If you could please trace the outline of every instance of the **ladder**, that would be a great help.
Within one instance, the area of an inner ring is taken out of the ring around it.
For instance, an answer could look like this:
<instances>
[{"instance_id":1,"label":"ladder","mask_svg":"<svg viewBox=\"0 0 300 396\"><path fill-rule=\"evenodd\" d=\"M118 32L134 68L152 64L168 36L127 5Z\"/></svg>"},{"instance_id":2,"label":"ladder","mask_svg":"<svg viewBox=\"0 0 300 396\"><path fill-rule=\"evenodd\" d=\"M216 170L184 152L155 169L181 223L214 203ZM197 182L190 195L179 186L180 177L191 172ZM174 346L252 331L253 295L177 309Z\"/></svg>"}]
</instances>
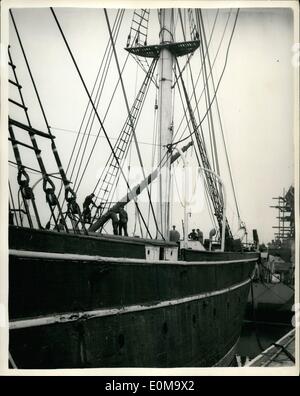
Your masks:
<instances>
[{"instance_id":1,"label":"ladder","mask_svg":"<svg viewBox=\"0 0 300 396\"><path fill-rule=\"evenodd\" d=\"M189 8L188 11L188 16L190 28L190 32L191 40L199 40L199 35L194 18L193 13L193 9Z\"/></svg>"},{"instance_id":2,"label":"ladder","mask_svg":"<svg viewBox=\"0 0 300 396\"><path fill-rule=\"evenodd\" d=\"M96 196L100 200L103 211L109 200L114 185L120 171L120 167L126 156L137 124L146 93L148 89L158 60L154 58L146 75L128 116L125 122L114 146L114 150L115 156L111 154L108 159L95 189L100 185L100 187Z\"/></svg>"},{"instance_id":3,"label":"ladder","mask_svg":"<svg viewBox=\"0 0 300 396\"><path fill-rule=\"evenodd\" d=\"M148 27L149 21L150 9L135 9L133 13L132 23L131 25L130 32L127 39L127 47L132 46L138 46L147 45Z\"/></svg>"},{"instance_id":4,"label":"ladder","mask_svg":"<svg viewBox=\"0 0 300 396\"><path fill-rule=\"evenodd\" d=\"M36 139L36 135L45 138L50 139L52 144L55 136L50 133L46 133L32 127L28 112L28 108L25 104L24 98L22 92L22 86L19 82L16 71L16 66L13 62L10 46L8 46L8 56L9 60L8 64L12 73L13 78L8 78L9 84L10 84L18 89L19 101L9 98L8 101L19 108L23 109L27 123L27 125L10 117L8 119L9 140L12 144L13 151L18 169L18 181L29 225L32 229L34 227L29 206L27 202L29 200L31 201L38 227L39 228L43 228L40 221L38 210L36 205L33 191L29 184L30 179L26 171L26 167L22 162L19 146L25 147L34 151L39 165L40 171L43 177L43 188L46 195L46 200L48 204L56 225L57 227L57 220L54 214L54 206L57 205L60 215L62 216L61 208L54 193L55 187L47 172L41 156L41 151L38 146ZM14 130L16 129L28 132L31 142L31 146L21 141L16 139ZM64 224L67 232L68 232L67 224Z\"/></svg>"},{"instance_id":5,"label":"ladder","mask_svg":"<svg viewBox=\"0 0 300 396\"><path fill-rule=\"evenodd\" d=\"M148 30L149 23L150 9L135 9L133 12L132 24L131 25L130 32L127 39L127 47L134 47L147 46ZM131 54L142 69L146 74L150 66L146 58Z\"/></svg>"}]
</instances>

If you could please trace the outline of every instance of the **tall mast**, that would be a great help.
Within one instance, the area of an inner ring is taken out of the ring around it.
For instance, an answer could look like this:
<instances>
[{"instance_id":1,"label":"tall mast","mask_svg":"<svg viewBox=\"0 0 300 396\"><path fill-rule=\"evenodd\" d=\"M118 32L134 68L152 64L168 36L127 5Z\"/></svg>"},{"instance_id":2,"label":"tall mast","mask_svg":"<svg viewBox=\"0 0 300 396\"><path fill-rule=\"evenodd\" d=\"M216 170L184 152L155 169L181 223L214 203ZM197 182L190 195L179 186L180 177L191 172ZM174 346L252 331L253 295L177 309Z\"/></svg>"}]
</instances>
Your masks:
<instances>
[{"instance_id":1,"label":"tall mast","mask_svg":"<svg viewBox=\"0 0 300 396\"><path fill-rule=\"evenodd\" d=\"M170 200L170 171L171 167L170 158L168 151L167 146L172 143L173 131L172 124L172 81L174 57L169 48L166 44L173 42L172 31L173 8L160 10L160 43L162 47L159 58L159 70L158 123L159 142L160 146L159 150L158 163L160 167L163 164L159 177L158 184L158 224L160 232L165 239L169 239L170 217L169 218Z\"/></svg>"},{"instance_id":2,"label":"tall mast","mask_svg":"<svg viewBox=\"0 0 300 396\"><path fill-rule=\"evenodd\" d=\"M174 43L172 33L173 27L174 13L174 9L160 9L159 15L160 23L159 44L149 45L146 42L147 32L139 30L145 27L144 22L149 19L149 11L141 8L141 12L134 11L134 22L139 26L138 30L135 28L131 28L128 38L126 50L135 57L155 58L159 60L159 93L158 116L159 142L160 148L158 158L158 166L156 170L130 192L124 199L112 206L111 210L117 210L120 206L124 206L133 199L157 177L159 178L158 187L158 198L157 225L162 236L167 240L169 239L170 219L169 220L170 198L170 174L171 164L181 155L168 153L168 145L172 143L173 136L172 103L172 87L173 67L176 57L186 55L195 51L199 46L199 40L186 41L182 42ZM109 220L108 213L104 213L89 229L89 231L95 231ZM188 145L182 148L182 152L186 151L193 143L191 141ZM145 39L144 43L139 42L139 37Z\"/></svg>"}]
</instances>

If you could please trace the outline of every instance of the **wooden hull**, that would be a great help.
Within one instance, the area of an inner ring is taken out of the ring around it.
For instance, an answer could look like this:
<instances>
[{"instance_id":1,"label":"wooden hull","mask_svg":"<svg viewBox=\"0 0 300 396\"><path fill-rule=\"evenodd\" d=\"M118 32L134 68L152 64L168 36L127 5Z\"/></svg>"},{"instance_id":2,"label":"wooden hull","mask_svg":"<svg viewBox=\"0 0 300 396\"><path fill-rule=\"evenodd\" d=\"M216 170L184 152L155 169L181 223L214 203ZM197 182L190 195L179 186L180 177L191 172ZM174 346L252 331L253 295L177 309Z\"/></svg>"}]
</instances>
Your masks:
<instances>
[{"instance_id":1,"label":"wooden hull","mask_svg":"<svg viewBox=\"0 0 300 396\"><path fill-rule=\"evenodd\" d=\"M10 353L17 367L22 368L126 367L207 367L215 365L228 365L240 334L252 274L257 254L198 252L197 260L189 261L188 252L180 252L184 260L145 259L145 240L125 242L117 238L109 241L98 238L78 236L60 233L21 229L12 226L10 233L9 307L10 317ZM153 244L163 249L165 245L154 241ZM109 246L109 257L104 246L106 242ZM57 246L50 246L55 238ZM85 251L89 245L89 253Z\"/></svg>"}]
</instances>

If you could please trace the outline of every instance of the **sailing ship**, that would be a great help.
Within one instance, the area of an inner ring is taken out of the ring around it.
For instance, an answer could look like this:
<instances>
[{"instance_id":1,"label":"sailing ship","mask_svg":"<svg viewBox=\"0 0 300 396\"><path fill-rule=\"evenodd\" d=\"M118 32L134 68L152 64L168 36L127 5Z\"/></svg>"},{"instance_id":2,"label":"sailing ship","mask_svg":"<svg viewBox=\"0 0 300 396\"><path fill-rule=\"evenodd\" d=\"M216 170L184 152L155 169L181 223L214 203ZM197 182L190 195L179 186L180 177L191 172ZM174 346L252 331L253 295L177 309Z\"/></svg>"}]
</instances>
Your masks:
<instances>
[{"instance_id":1,"label":"sailing ship","mask_svg":"<svg viewBox=\"0 0 300 396\"><path fill-rule=\"evenodd\" d=\"M53 20L86 96L92 120L106 140L109 148L108 159L95 188L93 206L87 217L80 205L84 197L72 179L73 173L63 166L53 129L49 123L18 23L21 17L17 10L10 10L10 22L43 118L44 129L32 124L29 108L25 102L24 88L18 74L19 67L13 56L15 49L12 45L8 48L10 93L9 138L12 148L9 209L9 356L10 366L16 368L141 367L196 367L229 366L233 360L240 333L254 267L260 255L256 252L244 251L241 241L234 238L227 218L225 190L217 164L215 144L210 145L214 155L210 154L204 135L204 121L213 127L212 106L217 106L217 90L220 82L214 83L205 25L201 9L170 9L101 10L103 23L108 32L108 40L103 59L102 79L98 86L109 84L107 74L111 67L110 62L115 62L118 80L116 86L124 96L126 115L119 134L113 143L95 91L88 88L60 20L60 9L50 9L46 11ZM204 241L188 239L189 210L186 197L184 201L183 239L170 241L171 211L171 168L178 164L187 170L186 155L192 151L202 176L208 212L213 214L214 231ZM145 171L137 137L141 113L149 87L156 92L155 109L157 116L157 164L148 176ZM145 74L132 105L127 96L118 54L119 30L125 13L133 16L124 52ZM141 232L134 230L131 236L115 235L109 229L111 220L125 207L129 213L130 204L134 208ZM195 80L190 79L193 89L192 96L184 80L195 58L198 72L203 59L201 74L206 82L210 79L212 85L204 83L207 111L200 114ZM128 180L124 165L134 145L142 174L141 181L134 186ZM181 95L184 111L182 137L175 133L174 93L176 88ZM147 43L153 13L158 18L159 28L153 45ZM226 26L232 26L228 49L232 39L238 16L238 11L230 11ZM38 169L24 162L26 149L37 159ZM58 172L48 172L45 157L53 156ZM148 199L148 220L138 200L144 194ZM115 188L125 182L126 193L116 201ZM158 205L154 207L153 198L155 182L157 186ZM39 172L39 180L33 185L32 171ZM175 33L175 26L181 26L182 40ZM16 118L16 109L24 115L25 121ZM77 136L79 150L85 145ZM29 143L24 142L25 134L29 135Z\"/></svg>"}]
</instances>

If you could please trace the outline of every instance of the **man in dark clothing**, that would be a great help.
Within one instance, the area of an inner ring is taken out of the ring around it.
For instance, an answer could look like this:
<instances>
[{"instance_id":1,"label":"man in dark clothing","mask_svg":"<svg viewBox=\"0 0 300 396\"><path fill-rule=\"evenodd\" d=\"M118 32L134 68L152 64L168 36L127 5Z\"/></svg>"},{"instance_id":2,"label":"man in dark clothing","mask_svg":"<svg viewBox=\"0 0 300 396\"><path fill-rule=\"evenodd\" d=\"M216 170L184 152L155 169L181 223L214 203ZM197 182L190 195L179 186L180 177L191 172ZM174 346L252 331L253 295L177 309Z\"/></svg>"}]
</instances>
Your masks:
<instances>
[{"instance_id":1,"label":"man in dark clothing","mask_svg":"<svg viewBox=\"0 0 300 396\"><path fill-rule=\"evenodd\" d=\"M192 231L188 236L189 239L193 240L197 240L197 235L194 228L193 230L192 228Z\"/></svg>"},{"instance_id":2,"label":"man in dark clothing","mask_svg":"<svg viewBox=\"0 0 300 396\"><path fill-rule=\"evenodd\" d=\"M195 230L197 231L197 238L201 243L202 245L203 243L203 233L204 232L200 231L200 229Z\"/></svg>"},{"instance_id":3,"label":"man in dark clothing","mask_svg":"<svg viewBox=\"0 0 300 396\"><path fill-rule=\"evenodd\" d=\"M119 210L119 235L122 235L122 230L124 230L124 235L127 236L128 236L127 229L128 215L123 206Z\"/></svg>"},{"instance_id":4,"label":"man in dark clothing","mask_svg":"<svg viewBox=\"0 0 300 396\"><path fill-rule=\"evenodd\" d=\"M174 225L171 227L173 228L169 233L169 237L170 241L176 242L177 243L180 239L180 233L176 230L176 226Z\"/></svg>"},{"instance_id":5,"label":"man in dark clothing","mask_svg":"<svg viewBox=\"0 0 300 396\"><path fill-rule=\"evenodd\" d=\"M118 235L118 231L119 221L117 214L118 213L112 210L108 212L109 216L112 221L113 231L114 235Z\"/></svg>"},{"instance_id":6,"label":"man in dark clothing","mask_svg":"<svg viewBox=\"0 0 300 396\"><path fill-rule=\"evenodd\" d=\"M84 222L89 223L91 223L91 210L90 205L92 205L92 207L96 207L96 205L93 200L94 196L95 197L94 193L92 193L85 198L83 205L83 210L82 214Z\"/></svg>"}]
</instances>

